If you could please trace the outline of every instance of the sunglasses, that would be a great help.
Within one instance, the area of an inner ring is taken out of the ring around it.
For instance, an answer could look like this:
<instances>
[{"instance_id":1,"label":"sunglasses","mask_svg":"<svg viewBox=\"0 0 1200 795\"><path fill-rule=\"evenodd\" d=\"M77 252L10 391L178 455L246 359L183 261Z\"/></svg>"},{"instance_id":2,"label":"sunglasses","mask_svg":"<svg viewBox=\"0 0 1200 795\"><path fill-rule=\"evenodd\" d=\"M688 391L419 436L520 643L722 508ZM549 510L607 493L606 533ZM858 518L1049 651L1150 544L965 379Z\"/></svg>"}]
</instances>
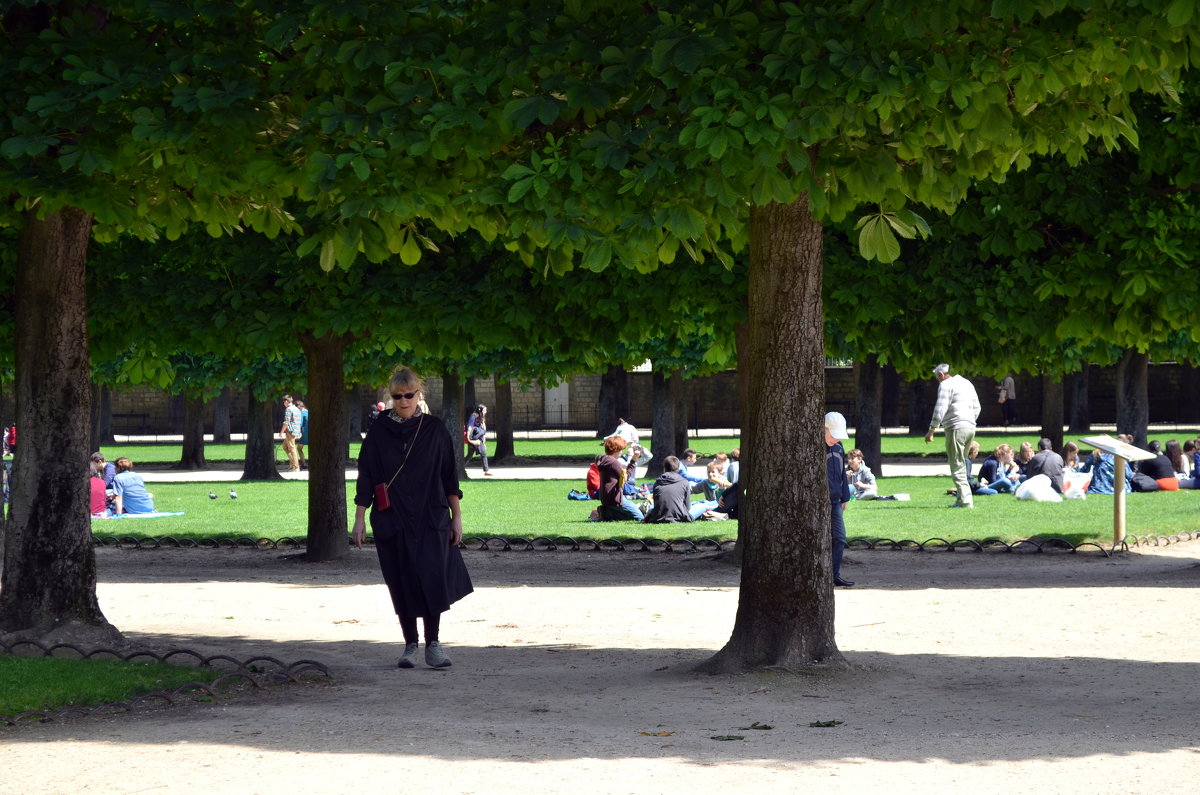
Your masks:
<instances>
[{"instance_id":1,"label":"sunglasses","mask_svg":"<svg viewBox=\"0 0 1200 795\"><path fill-rule=\"evenodd\" d=\"M414 392L400 393L394 393L390 396L397 401L402 399L406 400L410 400L414 398L419 392L413 391Z\"/></svg>"}]
</instances>

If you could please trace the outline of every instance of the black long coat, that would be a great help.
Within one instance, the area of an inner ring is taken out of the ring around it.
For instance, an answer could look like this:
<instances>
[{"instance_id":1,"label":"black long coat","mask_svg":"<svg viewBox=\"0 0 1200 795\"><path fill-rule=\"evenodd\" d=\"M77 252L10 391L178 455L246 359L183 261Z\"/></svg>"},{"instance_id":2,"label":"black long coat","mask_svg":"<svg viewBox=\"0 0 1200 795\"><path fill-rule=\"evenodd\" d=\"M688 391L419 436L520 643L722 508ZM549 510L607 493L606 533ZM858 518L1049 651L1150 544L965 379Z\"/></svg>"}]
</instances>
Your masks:
<instances>
[{"instance_id":1,"label":"black long coat","mask_svg":"<svg viewBox=\"0 0 1200 795\"><path fill-rule=\"evenodd\" d=\"M370 521L383 574L398 616L436 616L474 590L459 548L450 546L451 524L448 496L461 496L451 439L441 419L424 414L399 424L385 411L372 423L360 452L355 504L370 508ZM375 484L389 482L390 509L378 510L373 504Z\"/></svg>"}]
</instances>

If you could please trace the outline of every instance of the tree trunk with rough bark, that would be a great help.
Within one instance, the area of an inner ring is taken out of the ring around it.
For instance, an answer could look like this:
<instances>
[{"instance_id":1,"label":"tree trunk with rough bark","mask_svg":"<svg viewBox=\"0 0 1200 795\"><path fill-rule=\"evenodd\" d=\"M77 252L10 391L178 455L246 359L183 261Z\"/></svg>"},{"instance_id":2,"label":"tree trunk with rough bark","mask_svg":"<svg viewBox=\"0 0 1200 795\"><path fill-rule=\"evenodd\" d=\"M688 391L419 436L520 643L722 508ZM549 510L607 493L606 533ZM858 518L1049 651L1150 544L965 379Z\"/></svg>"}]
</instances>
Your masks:
<instances>
[{"instance_id":1,"label":"tree trunk with rough bark","mask_svg":"<svg viewBox=\"0 0 1200 795\"><path fill-rule=\"evenodd\" d=\"M279 427L274 423L273 398L262 400L256 397L253 389L247 389L247 433L243 473L240 479L244 481L283 479L276 466L274 434Z\"/></svg>"},{"instance_id":2,"label":"tree trunk with rough bark","mask_svg":"<svg viewBox=\"0 0 1200 795\"><path fill-rule=\"evenodd\" d=\"M1089 367L1086 363L1081 370L1070 379L1070 390L1071 400L1069 414L1069 433L1073 435L1081 435L1090 433L1091 427L1089 401Z\"/></svg>"},{"instance_id":3,"label":"tree trunk with rough bark","mask_svg":"<svg viewBox=\"0 0 1200 795\"><path fill-rule=\"evenodd\" d=\"M806 196L794 203L751 207L748 346L739 352L739 370L747 371L749 402L744 406L742 480L753 486L745 491L739 541L742 552L741 588L734 628L728 643L699 669L710 672L731 672L775 666L796 667L818 664L845 666L845 662L835 642L829 495L822 430L824 409L824 328L822 302L823 241L821 224L813 219ZM796 466L779 467L776 455L781 446L795 452Z\"/></svg>"},{"instance_id":4,"label":"tree trunk with rough bark","mask_svg":"<svg viewBox=\"0 0 1200 795\"><path fill-rule=\"evenodd\" d=\"M857 389L854 445L863 452L864 462L875 474L881 474L881 422L882 388L883 383L882 370L875 355L869 355L854 363L854 372Z\"/></svg>"},{"instance_id":5,"label":"tree trunk with rough bark","mask_svg":"<svg viewBox=\"0 0 1200 795\"><path fill-rule=\"evenodd\" d=\"M354 340L351 335L331 335L316 337L309 334L299 334L299 340L307 359L308 385L306 407L309 411L308 482L308 520L305 558L309 563L340 559L349 553L345 459L347 444L344 419L346 408L344 365L345 349Z\"/></svg>"},{"instance_id":6,"label":"tree trunk with rough bark","mask_svg":"<svg viewBox=\"0 0 1200 795\"><path fill-rule=\"evenodd\" d=\"M442 419L453 443L452 446L455 451L456 468L460 478L466 478L465 455L463 437L463 429L466 423L463 399L463 386L458 373L443 373L443 402Z\"/></svg>"},{"instance_id":7,"label":"tree trunk with rough bark","mask_svg":"<svg viewBox=\"0 0 1200 795\"><path fill-rule=\"evenodd\" d=\"M89 644L118 639L119 633L104 617L96 596L96 563L92 544L88 486L85 477L91 452L80 442L89 439L90 399L85 273L92 217L76 208L64 208L39 219L31 212L18 236L15 331L16 410L19 438L14 468L0 599L0 632L52 640L60 639Z\"/></svg>"},{"instance_id":8,"label":"tree trunk with rough bark","mask_svg":"<svg viewBox=\"0 0 1200 795\"><path fill-rule=\"evenodd\" d=\"M677 456L684 450L688 448L687 396L683 376L680 371L674 371L671 375L671 379L674 383L672 390L674 401L675 431L672 446Z\"/></svg>"},{"instance_id":9,"label":"tree trunk with rough bark","mask_svg":"<svg viewBox=\"0 0 1200 795\"><path fill-rule=\"evenodd\" d=\"M492 458L494 462L504 462L513 458L515 454L512 415L513 408L511 382L497 377L495 387L495 399L493 409L489 414L493 421L493 426L496 436Z\"/></svg>"},{"instance_id":10,"label":"tree trunk with rough bark","mask_svg":"<svg viewBox=\"0 0 1200 795\"><path fill-rule=\"evenodd\" d=\"M678 370L664 372L656 366L652 373L653 394L652 445L653 457L645 468L645 478L656 478L663 473L663 461L667 456L674 455L678 456L682 449L676 450L674 446L676 417L674 411L677 399L674 389L678 383Z\"/></svg>"},{"instance_id":11,"label":"tree trunk with rough bark","mask_svg":"<svg viewBox=\"0 0 1200 795\"><path fill-rule=\"evenodd\" d=\"M909 382L908 420L909 434L924 436L927 430L932 413L933 405L926 382L919 380Z\"/></svg>"},{"instance_id":12,"label":"tree trunk with rough bark","mask_svg":"<svg viewBox=\"0 0 1200 795\"><path fill-rule=\"evenodd\" d=\"M350 448L353 443L362 441L361 420L362 410L359 401L358 388L352 387L345 391L344 398L345 403L343 415L343 423L345 431L346 445L341 451L341 464L343 471L347 468L351 460Z\"/></svg>"},{"instance_id":13,"label":"tree trunk with rough bark","mask_svg":"<svg viewBox=\"0 0 1200 795\"><path fill-rule=\"evenodd\" d=\"M1147 444L1149 417L1148 388L1148 372L1149 354L1130 349L1125 351L1117 367L1116 380L1116 394L1117 432L1133 435L1133 445L1144 449Z\"/></svg>"},{"instance_id":14,"label":"tree trunk with rough bark","mask_svg":"<svg viewBox=\"0 0 1200 795\"><path fill-rule=\"evenodd\" d=\"M597 405L597 438L603 438L612 433L618 423L618 418L623 417L633 422L629 415L630 411L629 382L628 374L622 366L614 365L601 376L599 395Z\"/></svg>"},{"instance_id":15,"label":"tree trunk with rough bark","mask_svg":"<svg viewBox=\"0 0 1200 795\"><path fill-rule=\"evenodd\" d=\"M204 432L204 416L205 402L202 397L190 394L185 396L183 427L183 441L181 459L174 468L184 470L204 469L206 465L204 451L205 447Z\"/></svg>"},{"instance_id":16,"label":"tree trunk with rough bark","mask_svg":"<svg viewBox=\"0 0 1200 795\"><path fill-rule=\"evenodd\" d=\"M881 378L882 382L881 427L894 427L899 425L899 399L901 391L902 380L893 365L889 364L883 367Z\"/></svg>"},{"instance_id":17,"label":"tree trunk with rough bark","mask_svg":"<svg viewBox=\"0 0 1200 795\"><path fill-rule=\"evenodd\" d=\"M232 388L224 387L218 393L213 401L213 444L227 444L231 442L231 420Z\"/></svg>"},{"instance_id":18,"label":"tree trunk with rough bark","mask_svg":"<svg viewBox=\"0 0 1200 795\"><path fill-rule=\"evenodd\" d=\"M469 377L464 380L463 385L464 415L474 411L475 406L478 405L476 394L476 386L474 377Z\"/></svg>"},{"instance_id":19,"label":"tree trunk with rough bark","mask_svg":"<svg viewBox=\"0 0 1200 795\"><path fill-rule=\"evenodd\" d=\"M1041 437L1050 439L1055 450L1061 451L1064 437L1063 433L1064 417L1064 387L1061 378L1046 374L1042 374Z\"/></svg>"}]
</instances>

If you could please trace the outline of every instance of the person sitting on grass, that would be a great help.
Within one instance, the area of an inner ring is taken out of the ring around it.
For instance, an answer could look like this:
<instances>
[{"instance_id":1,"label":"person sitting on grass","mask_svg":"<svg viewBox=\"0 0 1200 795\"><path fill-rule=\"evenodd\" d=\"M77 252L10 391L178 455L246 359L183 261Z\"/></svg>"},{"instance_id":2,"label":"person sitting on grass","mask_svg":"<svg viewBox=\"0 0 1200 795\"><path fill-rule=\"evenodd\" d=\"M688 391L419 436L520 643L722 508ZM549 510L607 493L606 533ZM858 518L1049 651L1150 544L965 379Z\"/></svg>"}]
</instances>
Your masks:
<instances>
[{"instance_id":1,"label":"person sitting on grass","mask_svg":"<svg viewBox=\"0 0 1200 795\"><path fill-rule=\"evenodd\" d=\"M1013 458L1013 451L1011 446L1002 443L996 447L991 455L982 462L977 481L974 485L973 492L979 495L992 495L1000 493L1012 493L1019 477Z\"/></svg>"},{"instance_id":2,"label":"person sitting on grass","mask_svg":"<svg viewBox=\"0 0 1200 795\"><path fill-rule=\"evenodd\" d=\"M861 449L853 448L847 455L847 475L851 491L851 499L862 500L873 500L878 498L878 490L875 477L868 466L864 462L864 457Z\"/></svg>"},{"instance_id":3,"label":"person sitting on grass","mask_svg":"<svg viewBox=\"0 0 1200 795\"><path fill-rule=\"evenodd\" d=\"M650 523L668 523L693 521L689 509L690 504L691 484L679 472L681 464L676 456L667 456L663 462L663 472L655 481L652 487L652 497L653 505L643 521Z\"/></svg>"},{"instance_id":4,"label":"person sitting on grass","mask_svg":"<svg viewBox=\"0 0 1200 795\"><path fill-rule=\"evenodd\" d=\"M1019 474L1019 480L1023 481L1028 477L1027 468L1034 455L1033 446L1028 442L1022 442L1015 457L1015 461Z\"/></svg>"},{"instance_id":5,"label":"person sitting on grass","mask_svg":"<svg viewBox=\"0 0 1200 795\"><path fill-rule=\"evenodd\" d=\"M93 518L105 518L110 515L108 510L106 489L104 481L99 475L94 468L89 467L89 483L90 513Z\"/></svg>"},{"instance_id":6,"label":"person sitting on grass","mask_svg":"<svg viewBox=\"0 0 1200 795\"><path fill-rule=\"evenodd\" d=\"M1052 449L1052 441L1048 438L1041 438L1038 443L1038 451L1029 462L1026 468L1026 480L1042 473L1049 478L1055 492L1061 495L1064 491L1064 463L1062 457Z\"/></svg>"},{"instance_id":7,"label":"person sitting on grass","mask_svg":"<svg viewBox=\"0 0 1200 795\"><path fill-rule=\"evenodd\" d=\"M117 473L113 481L113 486L115 494L115 503L114 514L119 515L124 513L131 514L154 513L155 509L152 495L146 489L143 479L137 473L133 472L133 463L128 457L118 457L115 462Z\"/></svg>"},{"instance_id":8,"label":"person sitting on grass","mask_svg":"<svg viewBox=\"0 0 1200 795\"><path fill-rule=\"evenodd\" d=\"M1085 491L1089 494L1106 494L1110 495L1114 493L1114 486L1116 461L1114 455L1095 448L1091 454L1088 470L1092 475L1091 482ZM1124 491L1129 494L1132 490L1132 486L1127 472L1124 485Z\"/></svg>"},{"instance_id":9,"label":"person sitting on grass","mask_svg":"<svg viewBox=\"0 0 1200 795\"><path fill-rule=\"evenodd\" d=\"M597 464L601 477L599 496L601 504L598 510L598 516L601 521L618 521L625 520L642 521L644 517L641 510L624 492L625 481L634 471L640 454L635 451L627 464L621 461L618 457L627 445L624 438L615 434L604 439L604 447L606 454L600 457Z\"/></svg>"},{"instance_id":10,"label":"person sitting on grass","mask_svg":"<svg viewBox=\"0 0 1200 795\"><path fill-rule=\"evenodd\" d=\"M703 482L704 478L692 475L689 471L689 467L697 463L697 452L691 448L685 449L681 463L680 475L693 484Z\"/></svg>"},{"instance_id":11,"label":"person sitting on grass","mask_svg":"<svg viewBox=\"0 0 1200 795\"><path fill-rule=\"evenodd\" d=\"M691 485L691 493L704 494L704 499L691 504L690 513L693 519L700 519L706 512L718 509L720 497L730 485L721 474L721 464L715 459L707 464L707 478L700 483Z\"/></svg>"}]
</instances>

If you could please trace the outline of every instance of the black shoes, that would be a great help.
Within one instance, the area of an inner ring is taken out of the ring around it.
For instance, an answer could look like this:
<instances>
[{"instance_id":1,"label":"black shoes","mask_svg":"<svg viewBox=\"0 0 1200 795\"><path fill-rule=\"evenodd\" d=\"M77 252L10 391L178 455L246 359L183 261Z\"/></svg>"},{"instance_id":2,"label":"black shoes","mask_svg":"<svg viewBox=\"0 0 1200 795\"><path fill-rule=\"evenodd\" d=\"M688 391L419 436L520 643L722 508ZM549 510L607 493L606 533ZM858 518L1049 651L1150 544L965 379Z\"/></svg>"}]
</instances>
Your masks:
<instances>
[{"instance_id":1,"label":"black shoes","mask_svg":"<svg viewBox=\"0 0 1200 795\"><path fill-rule=\"evenodd\" d=\"M846 580L840 577L834 577L834 585L841 587L850 587L854 586L854 582Z\"/></svg>"}]
</instances>

